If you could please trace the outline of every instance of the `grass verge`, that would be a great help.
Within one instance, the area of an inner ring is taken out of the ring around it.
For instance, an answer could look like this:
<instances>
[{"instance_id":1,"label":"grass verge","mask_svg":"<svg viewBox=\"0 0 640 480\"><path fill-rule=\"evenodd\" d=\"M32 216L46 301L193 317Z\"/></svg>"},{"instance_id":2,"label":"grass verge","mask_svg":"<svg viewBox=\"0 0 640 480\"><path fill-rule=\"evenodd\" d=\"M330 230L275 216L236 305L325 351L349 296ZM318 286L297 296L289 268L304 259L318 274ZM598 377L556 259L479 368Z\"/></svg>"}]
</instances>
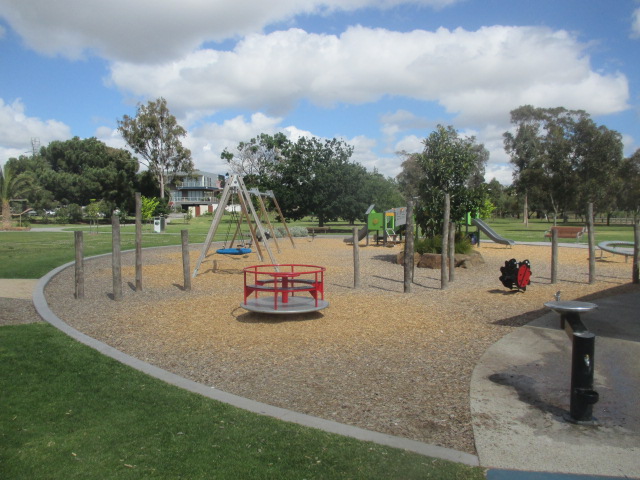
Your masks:
<instances>
[{"instance_id":1,"label":"grass verge","mask_svg":"<svg viewBox=\"0 0 640 480\"><path fill-rule=\"evenodd\" d=\"M482 470L351 439L249 413L166 384L121 364L71 339L47 324L0 327L0 478L23 479L41 478L124 479L154 478L225 479L349 479L387 478L392 479L449 479L472 480L485 478Z\"/></svg>"}]
</instances>

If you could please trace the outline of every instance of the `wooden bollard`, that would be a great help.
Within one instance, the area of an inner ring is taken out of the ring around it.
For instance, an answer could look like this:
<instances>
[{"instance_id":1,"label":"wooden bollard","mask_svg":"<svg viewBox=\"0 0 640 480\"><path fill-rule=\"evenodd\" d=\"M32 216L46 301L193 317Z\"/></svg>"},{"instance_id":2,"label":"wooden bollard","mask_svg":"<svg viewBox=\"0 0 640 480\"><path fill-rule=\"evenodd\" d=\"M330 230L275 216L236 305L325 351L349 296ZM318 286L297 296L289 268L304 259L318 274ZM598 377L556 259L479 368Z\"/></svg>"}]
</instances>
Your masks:
<instances>
[{"instance_id":1,"label":"wooden bollard","mask_svg":"<svg viewBox=\"0 0 640 480\"><path fill-rule=\"evenodd\" d=\"M450 222L449 227L449 243L448 247L449 263L449 281L452 282L455 280L455 239L456 227L454 222Z\"/></svg>"},{"instance_id":2,"label":"wooden bollard","mask_svg":"<svg viewBox=\"0 0 640 480\"><path fill-rule=\"evenodd\" d=\"M136 208L135 231L135 291L142 291L142 225L141 202L141 192L136 192L135 197Z\"/></svg>"},{"instance_id":3,"label":"wooden bollard","mask_svg":"<svg viewBox=\"0 0 640 480\"><path fill-rule=\"evenodd\" d=\"M404 268L404 293L411 293L411 285L413 281L414 261L414 246L413 223L413 200L409 200L407 203L407 216L405 230L405 239L404 260L403 264Z\"/></svg>"},{"instance_id":4,"label":"wooden bollard","mask_svg":"<svg viewBox=\"0 0 640 480\"><path fill-rule=\"evenodd\" d=\"M593 203L588 203L587 222L588 234L589 256L589 284L592 284L596 282L596 273L595 250L595 237L593 217Z\"/></svg>"},{"instance_id":5,"label":"wooden bollard","mask_svg":"<svg viewBox=\"0 0 640 480\"><path fill-rule=\"evenodd\" d=\"M640 283L640 272L639 268L640 256L640 224L636 221L634 225L634 244L632 274L632 283L636 284Z\"/></svg>"},{"instance_id":6,"label":"wooden bollard","mask_svg":"<svg viewBox=\"0 0 640 480\"><path fill-rule=\"evenodd\" d=\"M83 232L81 231L74 232L75 242L75 293L74 295L76 299L80 299L84 298L84 261L83 263L84 253Z\"/></svg>"},{"instance_id":7,"label":"wooden bollard","mask_svg":"<svg viewBox=\"0 0 640 480\"><path fill-rule=\"evenodd\" d=\"M552 251L551 260L551 284L557 283L558 249L558 232L556 228L551 230L552 235L551 240Z\"/></svg>"},{"instance_id":8,"label":"wooden bollard","mask_svg":"<svg viewBox=\"0 0 640 480\"><path fill-rule=\"evenodd\" d=\"M446 289L448 285L448 245L448 237L450 214L450 195L447 193L444 200L444 212L441 253L441 289Z\"/></svg>"},{"instance_id":9,"label":"wooden bollard","mask_svg":"<svg viewBox=\"0 0 640 480\"><path fill-rule=\"evenodd\" d=\"M114 300L119 301L122 299L122 287L121 264L120 226L118 215L112 214L112 266L113 288L113 296Z\"/></svg>"},{"instance_id":10,"label":"wooden bollard","mask_svg":"<svg viewBox=\"0 0 640 480\"><path fill-rule=\"evenodd\" d=\"M358 228L354 226L353 231L353 250L354 272L354 289L360 288L360 266L359 255L358 232Z\"/></svg>"},{"instance_id":11,"label":"wooden bollard","mask_svg":"<svg viewBox=\"0 0 640 480\"><path fill-rule=\"evenodd\" d=\"M184 291L191 291L190 261L189 253L189 249L188 230L184 229L181 232L182 256L183 264Z\"/></svg>"}]
</instances>

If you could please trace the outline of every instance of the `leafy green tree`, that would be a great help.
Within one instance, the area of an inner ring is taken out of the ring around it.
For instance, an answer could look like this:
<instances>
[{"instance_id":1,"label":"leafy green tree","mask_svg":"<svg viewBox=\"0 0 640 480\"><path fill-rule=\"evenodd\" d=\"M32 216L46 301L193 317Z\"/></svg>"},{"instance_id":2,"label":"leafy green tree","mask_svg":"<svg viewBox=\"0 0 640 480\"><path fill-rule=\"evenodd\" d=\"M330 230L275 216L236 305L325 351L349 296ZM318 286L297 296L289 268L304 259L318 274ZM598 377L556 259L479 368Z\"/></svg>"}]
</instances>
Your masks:
<instances>
[{"instance_id":1,"label":"leafy green tree","mask_svg":"<svg viewBox=\"0 0 640 480\"><path fill-rule=\"evenodd\" d=\"M150 197L160 197L160 191L158 183L153 173L148 170L143 170L137 174L136 183L136 187L138 192L145 196Z\"/></svg>"},{"instance_id":2,"label":"leafy green tree","mask_svg":"<svg viewBox=\"0 0 640 480\"><path fill-rule=\"evenodd\" d=\"M141 196L141 213L142 221L146 222L151 220L155 214L156 210L160 204L160 200L157 198L152 198Z\"/></svg>"},{"instance_id":3,"label":"leafy green tree","mask_svg":"<svg viewBox=\"0 0 640 480\"><path fill-rule=\"evenodd\" d=\"M420 157L420 153L410 153L403 151L398 154L404 158L404 159L401 165L402 170L396 178L400 189L405 197L406 199L418 197L420 188L420 182L424 174L419 161Z\"/></svg>"},{"instance_id":4,"label":"leafy green tree","mask_svg":"<svg viewBox=\"0 0 640 480\"><path fill-rule=\"evenodd\" d=\"M483 186L477 184L478 175L484 174L484 165L488 157L483 146L476 143L474 137L466 138L460 137L455 129L451 126L446 127L440 125L424 141L425 148L422 153L414 155L419 180L418 193L419 200L416 209L416 222L427 236L431 237L441 233L444 219L443 207L445 194L450 194L451 220L462 219L468 212L476 210L483 204L486 196Z\"/></svg>"},{"instance_id":5,"label":"leafy green tree","mask_svg":"<svg viewBox=\"0 0 640 480\"><path fill-rule=\"evenodd\" d=\"M607 213L608 222L613 212L618 208L618 194L624 183L623 161L624 159L622 138L621 134L604 126L597 126L591 119L585 118L577 122L574 128L574 146L572 162L574 166L577 185L575 209L580 212L586 212L588 203L593 203L595 211Z\"/></svg>"},{"instance_id":6,"label":"leafy green tree","mask_svg":"<svg viewBox=\"0 0 640 480\"><path fill-rule=\"evenodd\" d=\"M274 163L272 171L261 179L273 190L286 217L296 220L308 215L316 215L319 225L323 226L326 222L338 219L344 212L343 196L351 189L358 189L358 179L362 173L359 168L347 166L354 149L343 141L335 139L323 141L314 137L310 138L302 137L295 143L289 142L283 146L282 160Z\"/></svg>"},{"instance_id":7,"label":"leafy green tree","mask_svg":"<svg viewBox=\"0 0 640 480\"><path fill-rule=\"evenodd\" d=\"M30 207L40 210L53 207L55 200L52 193L41 186L40 181L43 172L49 169L47 162L39 152L34 155L22 155L17 158L11 158L6 162L5 167L11 169L14 175L23 175L29 178L30 188L23 194L28 200Z\"/></svg>"},{"instance_id":8,"label":"leafy green tree","mask_svg":"<svg viewBox=\"0 0 640 480\"><path fill-rule=\"evenodd\" d=\"M406 205L406 199L400 190L400 186L396 180L390 177L385 177L374 168L374 172L368 173L365 186L366 209L371 204L375 205L377 211L385 211L389 209ZM358 217L364 220L363 211Z\"/></svg>"},{"instance_id":9,"label":"leafy green tree","mask_svg":"<svg viewBox=\"0 0 640 480\"><path fill-rule=\"evenodd\" d=\"M488 198L495 207L495 215L502 218L508 215L518 215L518 206L517 197L513 186L504 187L498 180L494 178L488 183L486 187Z\"/></svg>"},{"instance_id":10,"label":"leafy green tree","mask_svg":"<svg viewBox=\"0 0 640 480\"><path fill-rule=\"evenodd\" d=\"M225 148L220 157L228 162L232 173L243 176L246 182L250 183L258 179L268 176L278 162L282 161L282 151L290 142L283 133L277 133L273 136L263 133L258 136L253 138L247 142L240 142L236 149L236 153L231 153Z\"/></svg>"},{"instance_id":11,"label":"leafy green tree","mask_svg":"<svg viewBox=\"0 0 640 480\"><path fill-rule=\"evenodd\" d=\"M515 127L515 133L509 132L504 133L505 150L511 157L511 161L515 168L514 182L519 193L535 203L538 209L554 212L554 219L570 210L586 211L586 202L594 202L596 209L612 210L614 205L615 194L620 187L619 169L622 161L622 144L620 135L616 132L595 124L586 112L579 110L568 110L562 107L544 109L526 105L511 111L511 122Z\"/></svg>"},{"instance_id":12,"label":"leafy green tree","mask_svg":"<svg viewBox=\"0 0 640 480\"><path fill-rule=\"evenodd\" d=\"M620 208L633 214L634 218L637 220L640 210L640 149L637 149L634 154L624 160L621 166L621 170L623 181L617 196Z\"/></svg>"},{"instance_id":13,"label":"leafy green tree","mask_svg":"<svg viewBox=\"0 0 640 480\"><path fill-rule=\"evenodd\" d=\"M170 113L165 98L160 98L154 101L149 101L146 105L138 104L136 117L124 116L122 120L118 120L118 129L126 142L136 154L143 158L142 162L155 176L159 185L161 198L165 197L165 188L178 172L190 173L194 168L190 151L182 145L181 138L186 137L186 130L178 124L176 118Z\"/></svg>"},{"instance_id":14,"label":"leafy green tree","mask_svg":"<svg viewBox=\"0 0 640 480\"><path fill-rule=\"evenodd\" d=\"M0 166L0 201L2 206L1 210L2 214L2 229L10 229L12 224L11 207L11 201L21 197L27 192L30 187L28 179L24 174L18 175L14 175L11 169L6 167L4 169Z\"/></svg>"},{"instance_id":15,"label":"leafy green tree","mask_svg":"<svg viewBox=\"0 0 640 480\"><path fill-rule=\"evenodd\" d=\"M70 204L87 205L91 199L100 199L108 203L112 208L116 206L129 207L133 205L138 165L136 160L125 150L109 147L95 138L83 139L74 136L72 140L51 142L47 147L42 147L39 154L33 157L21 157L9 160L7 164L14 165L26 174L31 175L33 188L27 193L31 203L39 208Z\"/></svg>"}]
</instances>

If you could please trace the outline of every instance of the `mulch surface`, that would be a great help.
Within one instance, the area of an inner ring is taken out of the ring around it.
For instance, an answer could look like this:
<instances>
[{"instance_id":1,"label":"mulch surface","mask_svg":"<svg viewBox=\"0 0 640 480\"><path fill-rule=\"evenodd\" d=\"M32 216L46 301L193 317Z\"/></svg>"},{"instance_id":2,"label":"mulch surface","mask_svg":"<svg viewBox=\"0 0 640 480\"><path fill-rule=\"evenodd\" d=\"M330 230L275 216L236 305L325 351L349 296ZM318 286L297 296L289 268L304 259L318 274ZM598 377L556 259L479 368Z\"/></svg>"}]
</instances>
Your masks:
<instances>
[{"instance_id":1,"label":"mulch surface","mask_svg":"<svg viewBox=\"0 0 640 480\"><path fill-rule=\"evenodd\" d=\"M296 249L288 241L280 240L281 253L272 246L278 262L326 266L325 298L331 305L320 312L282 316L252 313L242 309L243 268L260 263L255 253L232 257L208 253L189 292L183 290L182 263L179 247L143 251L143 291L135 292L134 254L123 254L123 300L114 302L110 256L86 262L85 300L74 300L74 269L63 271L47 286L46 297L54 313L73 327L128 354L198 382L265 403L373 430L475 453L469 402L469 387L472 371L486 349L500 338L547 311L542 307L560 289L565 300L639 290L631 284L631 264L625 264L623 257L611 255L597 262L597 282L589 286L587 249L560 248L559 284L550 285L551 246L517 246L509 248L489 243L478 249L487 263L470 269L456 269L454 281L441 291L439 270L416 269L410 293L403 293L403 267L395 262L401 247L360 247L361 288L353 289L353 248L337 238L296 239ZM506 290L498 280L500 267L511 258L531 260L533 281L525 293ZM191 246L191 271L200 255L201 245Z\"/></svg>"}]
</instances>

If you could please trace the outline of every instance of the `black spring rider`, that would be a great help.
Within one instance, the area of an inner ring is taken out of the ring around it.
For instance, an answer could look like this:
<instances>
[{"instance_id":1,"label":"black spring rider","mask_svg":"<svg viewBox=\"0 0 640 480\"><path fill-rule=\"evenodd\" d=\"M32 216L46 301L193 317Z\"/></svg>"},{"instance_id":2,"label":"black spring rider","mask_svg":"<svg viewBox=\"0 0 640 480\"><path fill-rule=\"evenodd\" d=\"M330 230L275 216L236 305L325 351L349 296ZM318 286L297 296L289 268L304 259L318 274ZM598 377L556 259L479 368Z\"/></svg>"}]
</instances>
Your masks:
<instances>
[{"instance_id":1,"label":"black spring rider","mask_svg":"<svg viewBox=\"0 0 640 480\"><path fill-rule=\"evenodd\" d=\"M511 290L526 291L526 287L530 284L531 269L529 260L525 260L521 262L517 262L514 258L510 260L506 261L504 267L499 268L502 274L499 278L503 285Z\"/></svg>"}]
</instances>

